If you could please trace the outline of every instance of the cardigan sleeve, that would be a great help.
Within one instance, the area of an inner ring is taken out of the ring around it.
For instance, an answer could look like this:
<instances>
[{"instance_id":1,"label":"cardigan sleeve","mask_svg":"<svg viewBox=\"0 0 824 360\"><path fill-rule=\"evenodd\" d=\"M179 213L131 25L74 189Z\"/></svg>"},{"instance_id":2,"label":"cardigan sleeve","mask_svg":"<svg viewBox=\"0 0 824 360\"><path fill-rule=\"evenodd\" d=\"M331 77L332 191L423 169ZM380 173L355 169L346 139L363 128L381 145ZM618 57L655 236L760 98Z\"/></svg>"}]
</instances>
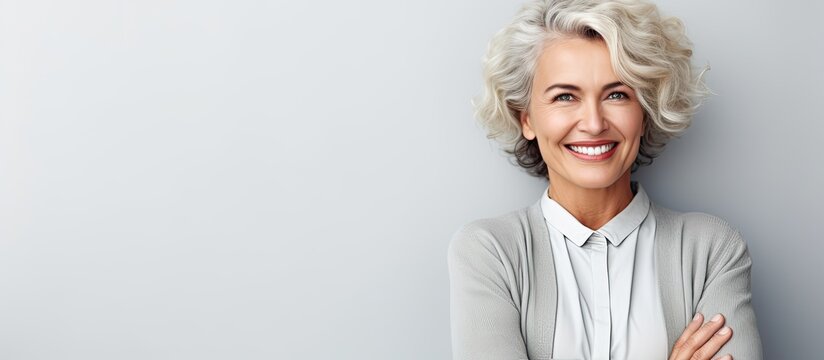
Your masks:
<instances>
[{"instance_id":1,"label":"cardigan sleeve","mask_svg":"<svg viewBox=\"0 0 824 360\"><path fill-rule=\"evenodd\" d=\"M453 360L472 359L528 359L526 348L521 332L520 312L517 300L513 300L514 289L511 263L507 258L500 244L491 231L475 224L467 224L452 236L448 251L448 263L450 279L450 310Z\"/></svg>"},{"instance_id":2,"label":"cardigan sleeve","mask_svg":"<svg viewBox=\"0 0 824 360\"><path fill-rule=\"evenodd\" d=\"M755 313L751 303L752 298L750 281L751 259L745 243L739 231L732 230L731 235L723 245L716 260L711 258L703 292L697 304L696 311L704 314L707 318L720 312L725 318L725 325L730 327L733 332L731 339L719 350L718 355L731 354L734 359L761 360L763 357L760 337L757 327Z\"/></svg>"}]
</instances>

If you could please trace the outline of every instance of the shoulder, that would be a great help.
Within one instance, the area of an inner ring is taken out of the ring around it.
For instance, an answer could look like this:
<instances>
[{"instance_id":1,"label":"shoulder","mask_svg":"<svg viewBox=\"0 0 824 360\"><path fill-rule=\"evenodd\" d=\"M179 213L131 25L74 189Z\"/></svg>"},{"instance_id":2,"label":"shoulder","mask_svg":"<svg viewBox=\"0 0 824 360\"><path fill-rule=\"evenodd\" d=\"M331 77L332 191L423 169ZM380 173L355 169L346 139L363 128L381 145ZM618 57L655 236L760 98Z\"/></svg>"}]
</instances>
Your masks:
<instances>
[{"instance_id":1,"label":"shoulder","mask_svg":"<svg viewBox=\"0 0 824 360\"><path fill-rule=\"evenodd\" d=\"M476 258L483 256L491 256L503 261L507 259L513 260L523 253L524 244L530 238L531 232L529 221L530 206L492 217L484 218L471 221L461 226L453 234L449 244L449 252L450 258L457 256L464 256Z\"/></svg>"},{"instance_id":2,"label":"shoulder","mask_svg":"<svg viewBox=\"0 0 824 360\"><path fill-rule=\"evenodd\" d=\"M682 247L685 254L703 255L709 258L710 262L723 258L725 254L737 251L746 251L746 245L738 228L719 216L703 212L682 212L656 206L656 218L661 217L668 221L679 229L681 234Z\"/></svg>"}]
</instances>

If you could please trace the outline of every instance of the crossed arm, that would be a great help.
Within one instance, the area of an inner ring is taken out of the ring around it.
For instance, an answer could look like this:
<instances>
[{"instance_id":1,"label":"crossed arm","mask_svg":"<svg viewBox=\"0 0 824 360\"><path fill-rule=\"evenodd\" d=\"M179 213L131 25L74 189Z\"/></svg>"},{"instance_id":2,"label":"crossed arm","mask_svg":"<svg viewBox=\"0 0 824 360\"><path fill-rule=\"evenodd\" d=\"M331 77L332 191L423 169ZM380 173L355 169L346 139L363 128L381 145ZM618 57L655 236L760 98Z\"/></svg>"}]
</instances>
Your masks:
<instances>
[{"instance_id":1,"label":"crossed arm","mask_svg":"<svg viewBox=\"0 0 824 360\"><path fill-rule=\"evenodd\" d=\"M515 283L512 267L503 255L501 247L489 233L474 231L464 228L455 234L449 246L448 257L449 264L453 359L528 359L527 350L521 332L520 307L513 299L518 299L517 290L510 285ZM751 300L750 280L751 260L745 244L738 231L734 231L731 238L726 240L713 261L714 266L707 271L694 311L707 317L689 324L676 343L670 355L670 359L712 359L716 355L731 354L733 358L741 360L759 360L763 358L761 344ZM714 323L709 321L714 314L723 314L722 323ZM724 335L716 333L724 324L733 331Z\"/></svg>"}]
</instances>

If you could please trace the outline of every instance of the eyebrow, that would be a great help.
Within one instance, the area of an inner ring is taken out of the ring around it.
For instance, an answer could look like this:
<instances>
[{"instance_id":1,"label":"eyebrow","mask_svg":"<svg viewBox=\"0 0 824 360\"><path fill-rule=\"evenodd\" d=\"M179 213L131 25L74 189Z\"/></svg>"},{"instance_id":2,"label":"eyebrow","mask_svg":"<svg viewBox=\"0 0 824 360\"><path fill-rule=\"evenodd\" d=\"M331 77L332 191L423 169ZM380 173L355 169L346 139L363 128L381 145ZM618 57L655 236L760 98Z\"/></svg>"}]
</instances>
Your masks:
<instances>
[{"instance_id":1,"label":"eyebrow","mask_svg":"<svg viewBox=\"0 0 824 360\"><path fill-rule=\"evenodd\" d=\"M582 90L577 86L569 84L564 84L560 83L558 84L554 84L548 87L544 92L545 94L551 90L556 88L577 91ZM606 91L606 90L624 85L621 81L617 81L606 85L602 88L602 91Z\"/></svg>"}]
</instances>

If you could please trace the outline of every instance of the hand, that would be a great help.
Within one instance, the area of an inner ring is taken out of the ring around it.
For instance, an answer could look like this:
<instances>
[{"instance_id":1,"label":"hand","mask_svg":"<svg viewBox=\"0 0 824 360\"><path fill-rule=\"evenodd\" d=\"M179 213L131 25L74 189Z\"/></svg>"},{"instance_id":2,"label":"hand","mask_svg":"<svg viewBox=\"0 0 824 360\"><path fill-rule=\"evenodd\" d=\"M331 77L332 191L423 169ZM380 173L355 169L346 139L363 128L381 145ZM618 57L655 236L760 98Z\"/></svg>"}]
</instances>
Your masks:
<instances>
[{"instance_id":1,"label":"hand","mask_svg":"<svg viewBox=\"0 0 824 360\"><path fill-rule=\"evenodd\" d=\"M732 330L728 327L722 327L725 320L721 314L716 315L712 320L703 325L703 315L698 313L693 320L689 323L687 327L674 345L669 360L710 360L726 342L728 342L732 335ZM732 360L732 356L728 354L722 357L716 358L716 360Z\"/></svg>"}]
</instances>

